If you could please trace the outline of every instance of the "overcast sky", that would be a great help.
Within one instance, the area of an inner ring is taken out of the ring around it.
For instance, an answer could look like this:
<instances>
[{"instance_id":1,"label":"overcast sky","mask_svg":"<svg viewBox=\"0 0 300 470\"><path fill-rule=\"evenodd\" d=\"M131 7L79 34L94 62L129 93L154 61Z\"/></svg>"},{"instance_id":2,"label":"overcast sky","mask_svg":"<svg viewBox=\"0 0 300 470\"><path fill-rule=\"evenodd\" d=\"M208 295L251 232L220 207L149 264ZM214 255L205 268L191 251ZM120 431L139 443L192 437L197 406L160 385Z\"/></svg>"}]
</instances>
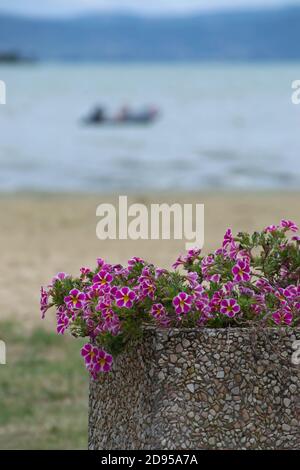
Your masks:
<instances>
[{"instance_id":1,"label":"overcast sky","mask_svg":"<svg viewBox=\"0 0 300 470\"><path fill-rule=\"evenodd\" d=\"M300 0L201 0L0 0L0 10L15 13L19 13L33 15L53 16L86 13L93 11L110 11L114 9L121 10L132 10L144 13L187 13L196 10L211 10L231 8L258 7L284 6L292 3L300 5Z\"/></svg>"}]
</instances>

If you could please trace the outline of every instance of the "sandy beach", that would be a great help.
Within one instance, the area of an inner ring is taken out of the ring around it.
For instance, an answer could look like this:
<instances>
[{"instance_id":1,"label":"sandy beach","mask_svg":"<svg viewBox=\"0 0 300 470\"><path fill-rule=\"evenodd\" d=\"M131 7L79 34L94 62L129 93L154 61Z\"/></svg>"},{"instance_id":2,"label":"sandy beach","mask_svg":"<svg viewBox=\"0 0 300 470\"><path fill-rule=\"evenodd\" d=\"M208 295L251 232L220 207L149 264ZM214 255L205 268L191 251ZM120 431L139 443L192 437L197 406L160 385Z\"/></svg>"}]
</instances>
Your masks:
<instances>
[{"instance_id":1,"label":"sandy beach","mask_svg":"<svg viewBox=\"0 0 300 470\"><path fill-rule=\"evenodd\" d=\"M101 256L110 262L126 262L131 256L140 256L161 267L169 267L179 254L185 251L184 241L152 241L112 240L100 241L96 236L96 225L99 220L96 216L96 208L100 203L107 202L117 204L117 197L96 195L59 195L20 194L0 196L1 220L0 240L2 248L0 276L1 287L0 306L0 320L22 320L22 328L30 328L39 324L39 290L41 284L47 284L55 273L62 270L76 276L81 266L95 266L96 258ZM286 193L282 194L276 193L197 193L181 195L149 195L132 196L127 202L138 202L143 204L168 202L193 203L205 203L205 243L203 252L207 253L218 246L226 229L230 227L235 231L260 229L268 224L278 223L281 218L290 218L299 222L299 213L300 193ZM53 318L43 323L49 327L53 327Z\"/></svg>"}]
</instances>

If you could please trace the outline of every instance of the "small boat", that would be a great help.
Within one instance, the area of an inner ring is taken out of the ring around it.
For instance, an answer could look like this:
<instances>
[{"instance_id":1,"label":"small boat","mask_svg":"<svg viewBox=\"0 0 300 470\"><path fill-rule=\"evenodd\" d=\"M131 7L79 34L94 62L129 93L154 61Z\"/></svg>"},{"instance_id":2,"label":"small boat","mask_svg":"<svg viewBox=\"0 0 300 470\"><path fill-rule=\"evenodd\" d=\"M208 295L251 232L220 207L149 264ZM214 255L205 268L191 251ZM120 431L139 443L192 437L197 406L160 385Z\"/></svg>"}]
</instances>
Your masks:
<instances>
[{"instance_id":1,"label":"small boat","mask_svg":"<svg viewBox=\"0 0 300 470\"><path fill-rule=\"evenodd\" d=\"M123 107L116 115L111 117L107 115L105 109L101 106L96 106L90 113L90 114L83 118L83 123L87 125L122 125L126 124L143 125L148 124L154 122L157 118L159 114L158 109L152 106L148 107L136 112L131 110L127 107Z\"/></svg>"}]
</instances>

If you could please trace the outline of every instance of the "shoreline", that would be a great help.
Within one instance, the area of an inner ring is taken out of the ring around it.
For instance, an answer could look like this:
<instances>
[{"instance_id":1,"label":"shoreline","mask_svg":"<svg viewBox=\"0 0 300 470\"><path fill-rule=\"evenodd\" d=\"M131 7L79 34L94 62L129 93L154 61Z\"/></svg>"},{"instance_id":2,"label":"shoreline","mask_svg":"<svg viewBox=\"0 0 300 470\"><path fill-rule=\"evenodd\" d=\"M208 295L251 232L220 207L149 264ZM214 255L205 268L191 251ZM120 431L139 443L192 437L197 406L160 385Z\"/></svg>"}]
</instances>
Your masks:
<instances>
[{"instance_id":1,"label":"shoreline","mask_svg":"<svg viewBox=\"0 0 300 470\"><path fill-rule=\"evenodd\" d=\"M87 197L91 196L116 198L120 195L126 195L129 197L145 197L150 198L150 197L154 191L156 196L167 197L175 196L184 198L188 196L194 197L198 195L207 196L216 195L218 196L223 195L227 196L239 194L243 196L260 196L264 195L269 196L276 196L280 193L284 195L291 195L300 196L300 188L282 189L278 188L268 189L251 189L229 188L213 189L206 188L202 189L189 191L183 190L158 190L154 189L150 190L140 191L125 189L120 189L118 192L114 191L90 191L82 190L68 191L56 191L26 190L0 190L0 199L8 197L8 198L31 197L55 197Z\"/></svg>"}]
</instances>

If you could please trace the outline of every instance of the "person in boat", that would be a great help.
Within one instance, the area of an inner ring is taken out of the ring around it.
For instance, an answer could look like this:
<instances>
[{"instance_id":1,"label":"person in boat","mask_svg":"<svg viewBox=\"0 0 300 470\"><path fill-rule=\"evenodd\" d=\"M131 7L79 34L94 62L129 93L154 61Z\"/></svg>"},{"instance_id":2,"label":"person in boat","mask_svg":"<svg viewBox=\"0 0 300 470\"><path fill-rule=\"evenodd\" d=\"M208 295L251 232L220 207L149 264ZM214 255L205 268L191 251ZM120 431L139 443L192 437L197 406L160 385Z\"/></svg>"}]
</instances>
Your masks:
<instances>
[{"instance_id":1,"label":"person in boat","mask_svg":"<svg viewBox=\"0 0 300 470\"><path fill-rule=\"evenodd\" d=\"M158 114L158 110L155 106L147 107L140 111L134 112L127 106L123 106L117 114L115 118L116 123L117 122L123 122L142 123L146 123L156 118Z\"/></svg>"},{"instance_id":2,"label":"person in boat","mask_svg":"<svg viewBox=\"0 0 300 470\"><path fill-rule=\"evenodd\" d=\"M121 122L125 122L131 119L132 113L132 112L128 106L127 105L123 105L117 114L115 118L116 121Z\"/></svg>"},{"instance_id":3,"label":"person in boat","mask_svg":"<svg viewBox=\"0 0 300 470\"><path fill-rule=\"evenodd\" d=\"M158 109L154 106L149 106L151 107L147 107L143 110L136 114L136 118L138 121L145 122L150 121L154 119L158 116Z\"/></svg>"},{"instance_id":4,"label":"person in boat","mask_svg":"<svg viewBox=\"0 0 300 470\"><path fill-rule=\"evenodd\" d=\"M87 120L91 123L100 123L104 121L106 119L105 110L102 106L96 106L88 117Z\"/></svg>"}]
</instances>

